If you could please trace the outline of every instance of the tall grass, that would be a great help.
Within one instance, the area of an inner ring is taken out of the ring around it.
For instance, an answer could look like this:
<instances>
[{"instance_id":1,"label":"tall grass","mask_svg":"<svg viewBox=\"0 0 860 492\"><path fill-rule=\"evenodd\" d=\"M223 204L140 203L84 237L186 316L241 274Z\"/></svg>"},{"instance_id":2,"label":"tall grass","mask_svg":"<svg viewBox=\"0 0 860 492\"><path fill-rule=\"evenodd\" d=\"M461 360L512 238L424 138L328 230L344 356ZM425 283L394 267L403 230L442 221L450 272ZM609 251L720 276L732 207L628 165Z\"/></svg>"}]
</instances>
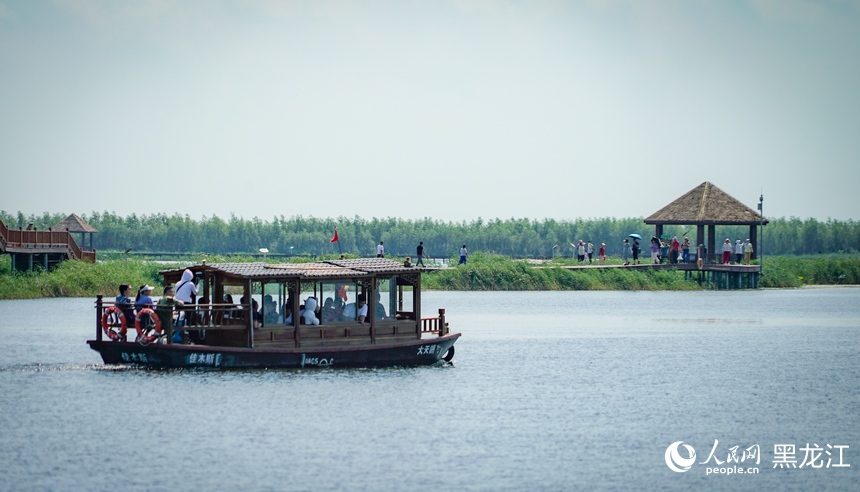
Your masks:
<instances>
[{"instance_id":1,"label":"tall grass","mask_svg":"<svg viewBox=\"0 0 860 492\"><path fill-rule=\"evenodd\" d=\"M79 261L65 261L49 272L44 272L39 269L33 272L11 272L8 260L0 266L0 299L20 299L50 297L86 297L101 294L112 297L118 295L118 286L123 283L131 284L134 290L144 283L160 288L162 280L158 272L165 267L161 264L139 260L130 259L127 263L120 260L94 263Z\"/></svg>"},{"instance_id":2,"label":"tall grass","mask_svg":"<svg viewBox=\"0 0 860 492\"><path fill-rule=\"evenodd\" d=\"M701 288L697 283L684 281L684 274L674 271L665 271L622 269L596 269L572 271L560 267L559 263L549 263L537 266L499 256L477 253L470 255L467 265L460 265L452 269L433 272L425 275L421 282L426 288L440 290L693 290ZM452 264L456 263L456 258L451 258Z\"/></svg>"},{"instance_id":3,"label":"tall grass","mask_svg":"<svg viewBox=\"0 0 860 492\"><path fill-rule=\"evenodd\" d=\"M764 257L763 274L760 283L760 287L799 287L805 285L853 285L860 284L860 255L837 255L784 256Z\"/></svg>"},{"instance_id":4,"label":"tall grass","mask_svg":"<svg viewBox=\"0 0 860 492\"><path fill-rule=\"evenodd\" d=\"M704 288L694 281L685 281L683 272L668 270L638 270L622 268L592 269L571 271L560 267L561 262L549 262L538 266L496 255L473 253L466 264L445 270L424 273L422 281L426 289L463 291L520 290L695 290ZM101 261L95 264L77 261L65 261L49 272L12 272L9 256L4 254L0 259L0 299L16 299L50 297L87 297L102 294L112 297L117 295L118 284L127 283L135 287L145 283L156 286L156 295L160 292L162 279L158 271L179 266L132 258ZM804 285L860 285L860 255L816 255L803 257L766 257L763 266L764 275L759 283L761 287L800 287ZM208 256L207 263L222 262L260 261L250 257L241 258ZM308 261L308 258L294 258L293 261ZM458 258L452 257L451 264L456 264ZM183 261L179 265L195 263Z\"/></svg>"}]
</instances>

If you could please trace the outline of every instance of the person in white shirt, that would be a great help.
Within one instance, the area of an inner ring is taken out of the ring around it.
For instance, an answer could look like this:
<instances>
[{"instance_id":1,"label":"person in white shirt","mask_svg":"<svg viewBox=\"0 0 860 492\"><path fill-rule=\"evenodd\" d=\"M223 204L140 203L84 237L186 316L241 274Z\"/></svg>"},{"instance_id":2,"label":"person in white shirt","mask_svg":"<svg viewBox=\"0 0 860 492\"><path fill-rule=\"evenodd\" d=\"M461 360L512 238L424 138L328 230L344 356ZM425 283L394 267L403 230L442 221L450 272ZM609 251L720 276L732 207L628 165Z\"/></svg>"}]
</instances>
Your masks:
<instances>
[{"instance_id":1,"label":"person in white shirt","mask_svg":"<svg viewBox=\"0 0 860 492\"><path fill-rule=\"evenodd\" d=\"M460 257L458 265L459 264L466 264L468 252L465 243L460 250Z\"/></svg>"},{"instance_id":2,"label":"person in white shirt","mask_svg":"<svg viewBox=\"0 0 860 492\"><path fill-rule=\"evenodd\" d=\"M384 256L384 243L385 242L381 241L380 242L377 246L377 257L379 258L383 258Z\"/></svg>"}]
</instances>

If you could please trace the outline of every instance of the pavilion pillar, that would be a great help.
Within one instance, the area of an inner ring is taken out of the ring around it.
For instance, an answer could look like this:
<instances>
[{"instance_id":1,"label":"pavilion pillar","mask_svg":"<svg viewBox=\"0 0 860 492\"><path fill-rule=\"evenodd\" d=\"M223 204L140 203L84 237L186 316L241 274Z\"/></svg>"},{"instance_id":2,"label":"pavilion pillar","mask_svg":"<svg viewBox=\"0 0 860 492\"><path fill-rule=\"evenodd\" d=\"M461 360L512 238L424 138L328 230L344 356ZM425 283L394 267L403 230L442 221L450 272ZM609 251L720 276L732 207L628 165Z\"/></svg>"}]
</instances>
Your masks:
<instances>
[{"instance_id":1,"label":"pavilion pillar","mask_svg":"<svg viewBox=\"0 0 860 492\"><path fill-rule=\"evenodd\" d=\"M695 246L697 253L699 245L704 246L705 242L705 228L704 224L697 224L696 241ZM705 260L703 257L703 263Z\"/></svg>"},{"instance_id":2,"label":"pavilion pillar","mask_svg":"<svg viewBox=\"0 0 860 492\"><path fill-rule=\"evenodd\" d=\"M753 246L753 250L751 255L751 259L756 259L758 255L758 229L758 225L750 225L750 230L749 237L750 241Z\"/></svg>"},{"instance_id":3,"label":"pavilion pillar","mask_svg":"<svg viewBox=\"0 0 860 492\"><path fill-rule=\"evenodd\" d=\"M708 224L707 245L707 258L706 263L709 263L714 260L715 256L715 224Z\"/></svg>"},{"instance_id":4,"label":"pavilion pillar","mask_svg":"<svg viewBox=\"0 0 860 492\"><path fill-rule=\"evenodd\" d=\"M659 240L662 237L663 233L663 224L656 224L655 230L656 236Z\"/></svg>"}]
</instances>

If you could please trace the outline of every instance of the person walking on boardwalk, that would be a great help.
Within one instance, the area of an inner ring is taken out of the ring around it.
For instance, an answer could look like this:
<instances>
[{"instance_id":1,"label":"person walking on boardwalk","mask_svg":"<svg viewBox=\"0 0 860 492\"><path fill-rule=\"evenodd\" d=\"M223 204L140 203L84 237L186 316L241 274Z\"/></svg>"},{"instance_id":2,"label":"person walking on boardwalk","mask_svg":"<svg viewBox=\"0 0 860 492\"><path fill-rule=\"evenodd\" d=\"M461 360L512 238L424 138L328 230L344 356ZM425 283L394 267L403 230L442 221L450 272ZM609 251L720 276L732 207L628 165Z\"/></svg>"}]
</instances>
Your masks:
<instances>
[{"instance_id":1,"label":"person walking on boardwalk","mask_svg":"<svg viewBox=\"0 0 860 492\"><path fill-rule=\"evenodd\" d=\"M670 258L670 262L677 265L679 256L680 248L680 243L678 240L677 236L673 236L671 243Z\"/></svg>"},{"instance_id":2,"label":"person walking on boardwalk","mask_svg":"<svg viewBox=\"0 0 860 492\"><path fill-rule=\"evenodd\" d=\"M691 245L688 238L684 236L684 240L681 245L682 259L682 263L687 264L689 263L689 253Z\"/></svg>"},{"instance_id":3,"label":"person walking on boardwalk","mask_svg":"<svg viewBox=\"0 0 860 492\"><path fill-rule=\"evenodd\" d=\"M660 242L655 236L651 238L651 243L650 247L651 251L651 263L656 264L660 263L659 255L660 253Z\"/></svg>"},{"instance_id":4,"label":"person walking on boardwalk","mask_svg":"<svg viewBox=\"0 0 860 492\"><path fill-rule=\"evenodd\" d=\"M723 245L722 254L722 264L729 264L731 259L732 245L730 239L726 238Z\"/></svg>"},{"instance_id":5,"label":"person walking on boardwalk","mask_svg":"<svg viewBox=\"0 0 860 492\"><path fill-rule=\"evenodd\" d=\"M458 264L466 264L467 260L468 252L465 244L464 243L459 252L460 254L460 258Z\"/></svg>"},{"instance_id":6,"label":"person walking on boardwalk","mask_svg":"<svg viewBox=\"0 0 860 492\"><path fill-rule=\"evenodd\" d=\"M635 239L634 237L633 242L631 249L632 253L633 264L639 264L639 254L641 250L638 242L636 238Z\"/></svg>"},{"instance_id":7,"label":"person walking on boardwalk","mask_svg":"<svg viewBox=\"0 0 860 492\"><path fill-rule=\"evenodd\" d=\"M753 251L753 246L749 239L747 239L743 245L743 249L744 255L743 263L749 265L751 260L751 255Z\"/></svg>"},{"instance_id":8,"label":"person walking on boardwalk","mask_svg":"<svg viewBox=\"0 0 860 492\"><path fill-rule=\"evenodd\" d=\"M384 256L384 242L382 241L381 240L377 246L377 257L379 258L383 258Z\"/></svg>"},{"instance_id":9,"label":"person walking on boardwalk","mask_svg":"<svg viewBox=\"0 0 860 492\"><path fill-rule=\"evenodd\" d=\"M625 238L623 241L622 250L621 254L622 266L626 266L630 264L629 259L632 253L632 249L628 239Z\"/></svg>"},{"instance_id":10,"label":"person walking on boardwalk","mask_svg":"<svg viewBox=\"0 0 860 492\"><path fill-rule=\"evenodd\" d=\"M421 241L417 247L416 249L416 253L417 259L416 266L421 265L422 267L425 266L423 262L423 257L425 253L424 251L423 241Z\"/></svg>"},{"instance_id":11,"label":"person walking on boardwalk","mask_svg":"<svg viewBox=\"0 0 860 492\"><path fill-rule=\"evenodd\" d=\"M594 251L594 247L593 243L589 240L587 243L586 252L588 259L589 264L591 264Z\"/></svg>"},{"instance_id":12,"label":"person walking on boardwalk","mask_svg":"<svg viewBox=\"0 0 860 492\"><path fill-rule=\"evenodd\" d=\"M599 264L602 265L605 263L606 257L606 245L605 243L601 243L601 245L598 250Z\"/></svg>"}]
</instances>

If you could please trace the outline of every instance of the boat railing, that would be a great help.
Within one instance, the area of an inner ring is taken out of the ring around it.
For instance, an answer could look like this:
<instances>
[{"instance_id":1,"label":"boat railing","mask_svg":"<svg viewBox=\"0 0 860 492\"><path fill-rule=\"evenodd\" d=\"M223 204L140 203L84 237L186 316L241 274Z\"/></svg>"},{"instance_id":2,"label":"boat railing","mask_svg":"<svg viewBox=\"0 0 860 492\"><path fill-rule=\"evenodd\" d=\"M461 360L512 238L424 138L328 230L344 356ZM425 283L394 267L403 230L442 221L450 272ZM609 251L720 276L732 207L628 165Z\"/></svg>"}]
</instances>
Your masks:
<instances>
[{"instance_id":1,"label":"boat railing","mask_svg":"<svg viewBox=\"0 0 860 492\"><path fill-rule=\"evenodd\" d=\"M299 325L300 332L296 333L293 325L258 323L254 323L254 342L260 342L259 337L274 342L284 340L283 335L298 342L310 336L314 339L361 338L394 337L406 335L411 332L414 338L416 326L414 318L401 319L384 319L371 323L358 324L354 322L329 322L318 325ZM241 331L249 329L249 321L247 316L251 307L246 305L212 303L214 304L190 304L173 307L171 327L161 327L166 334L171 335L174 330L198 331ZM439 309L439 317L421 318L419 323L420 329L418 336L435 334L442 337L449 332L444 309ZM106 310L111 307L124 308L115 301L103 300L101 295L96 302L97 315L96 320L97 340L101 341L103 336L103 316ZM126 331L135 331L135 319L126 319Z\"/></svg>"},{"instance_id":2,"label":"boat railing","mask_svg":"<svg viewBox=\"0 0 860 492\"><path fill-rule=\"evenodd\" d=\"M207 330L218 331L243 330L247 328L248 322L244 315L251 307L234 304L188 304L183 306L175 306L172 311L172 329L193 330ZM97 339L102 340L102 319L105 312L109 307L128 308L114 301L104 301L100 296L96 303L97 317ZM130 331L135 329L135 319L126 319L126 329ZM167 327L161 327L167 333ZM157 313L157 307L153 307Z\"/></svg>"},{"instance_id":3,"label":"boat railing","mask_svg":"<svg viewBox=\"0 0 860 492\"><path fill-rule=\"evenodd\" d=\"M435 333L441 336L443 336L448 333L448 327L445 318L445 309L439 309L439 316L430 318L421 318L421 334L431 334Z\"/></svg>"}]
</instances>

